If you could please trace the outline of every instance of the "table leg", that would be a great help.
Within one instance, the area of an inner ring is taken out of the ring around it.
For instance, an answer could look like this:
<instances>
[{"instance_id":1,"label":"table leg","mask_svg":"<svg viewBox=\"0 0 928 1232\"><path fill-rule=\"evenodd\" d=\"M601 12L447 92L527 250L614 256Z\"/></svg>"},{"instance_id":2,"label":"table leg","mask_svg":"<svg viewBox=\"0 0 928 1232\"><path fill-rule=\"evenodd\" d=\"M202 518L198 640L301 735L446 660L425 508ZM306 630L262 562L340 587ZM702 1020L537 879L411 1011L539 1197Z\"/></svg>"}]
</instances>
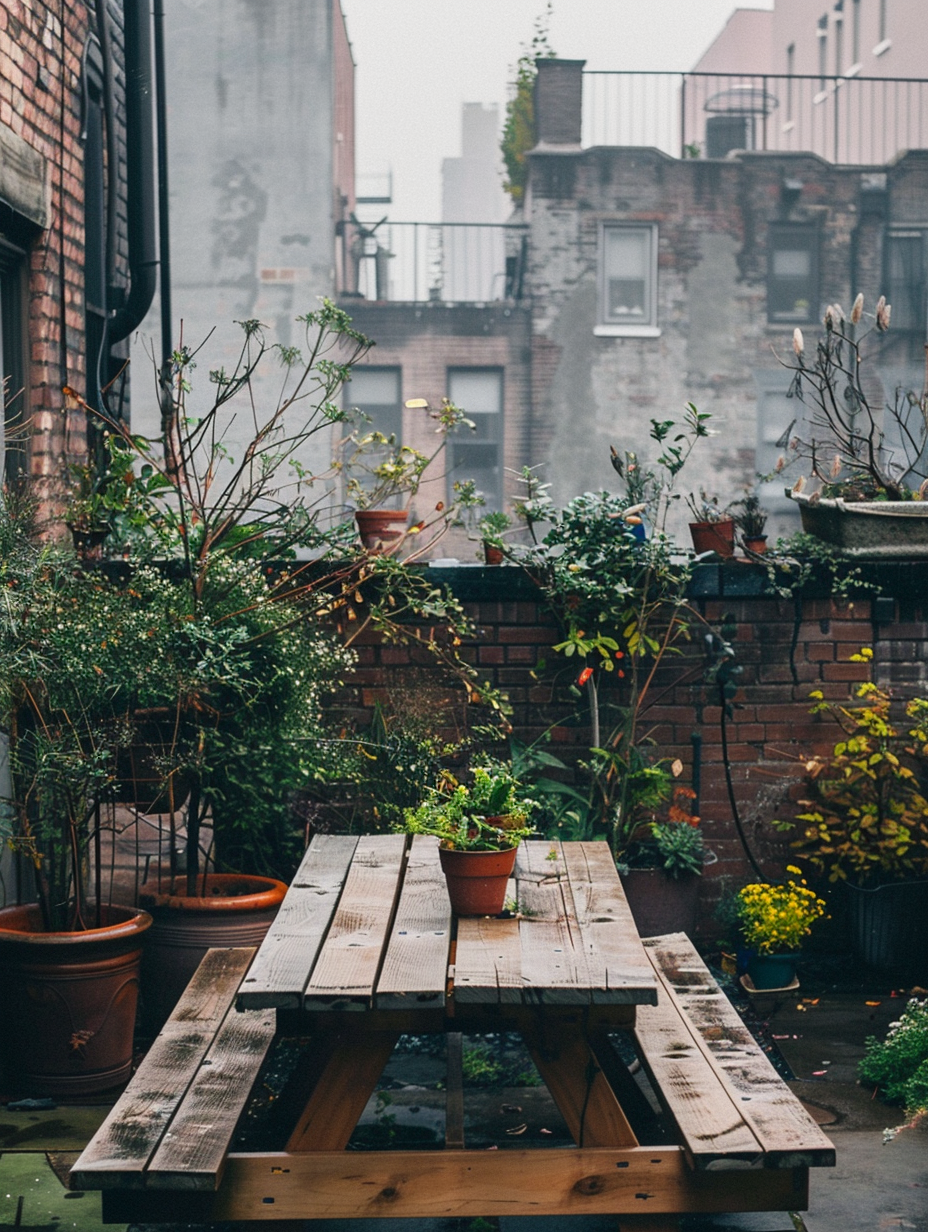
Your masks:
<instances>
[{"instance_id":1,"label":"table leg","mask_svg":"<svg viewBox=\"0 0 928 1232\"><path fill-rule=\"evenodd\" d=\"M312 1044L313 1054L323 1059L309 1093L304 1108L287 1144L287 1152L344 1150L395 1046L400 1033L353 1030L349 1029L317 1035Z\"/></svg>"},{"instance_id":2,"label":"table leg","mask_svg":"<svg viewBox=\"0 0 928 1232\"><path fill-rule=\"evenodd\" d=\"M596 1053L596 1042L587 1039L579 1023L547 1019L536 1028L523 1029L524 1038L539 1072L578 1146L636 1147L638 1140L615 1094L606 1079Z\"/></svg>"}]
</instances>

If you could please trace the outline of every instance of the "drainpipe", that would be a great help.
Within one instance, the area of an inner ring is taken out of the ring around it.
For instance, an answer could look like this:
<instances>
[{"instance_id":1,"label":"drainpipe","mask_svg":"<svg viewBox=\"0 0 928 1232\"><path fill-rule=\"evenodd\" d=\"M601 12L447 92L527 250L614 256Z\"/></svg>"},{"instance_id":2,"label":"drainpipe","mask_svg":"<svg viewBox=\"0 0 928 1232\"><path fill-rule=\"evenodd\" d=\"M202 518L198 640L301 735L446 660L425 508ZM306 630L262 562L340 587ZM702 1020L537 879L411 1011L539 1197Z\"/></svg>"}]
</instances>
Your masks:
<instances>
[{"instance_id":1,"label":"drainpipe","mask_svg":"<svg viewBox=\"0 0 928 1232\"><path fill-rule=\"evenodd\" d=\"M158 265L155 218L155 156L152 119L153 111L152 48L149 0L124 0L126 92L127 208L130 286L127 298L116 310L109 324L108 339L111 346L129 336L143 320L154 298Z\"/></svg>"},{"instance_id":2,"label":"drainpipe","mask_svg":"<svg viewBox=\"0 0 928 1232\"><path fill-rule=\"evenodd\" d=\"M164 0L154 0L153 10L154 28L154 58L156 93L156 127L158 182L158 212L159 234L162 379L169 383L173 351L172 330L168 163L165 50L164 27Z\"/></svg>"}]
</instances>

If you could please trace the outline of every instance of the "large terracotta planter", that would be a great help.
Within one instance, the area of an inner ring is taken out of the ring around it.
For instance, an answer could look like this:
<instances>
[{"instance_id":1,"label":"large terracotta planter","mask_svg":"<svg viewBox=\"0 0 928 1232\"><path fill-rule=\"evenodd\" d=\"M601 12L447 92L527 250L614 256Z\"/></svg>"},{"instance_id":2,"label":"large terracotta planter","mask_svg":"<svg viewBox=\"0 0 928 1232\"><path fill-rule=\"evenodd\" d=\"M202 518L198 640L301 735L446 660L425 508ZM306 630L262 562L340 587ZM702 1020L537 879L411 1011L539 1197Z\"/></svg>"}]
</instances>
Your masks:
<instances>
[{"instance_id":1,"label":"large terracotta planter","mask_svg":"<svg viewBox=\"0 0 928 1232\"><path fill-rule=\"evenodd\" d=\"M373 551L381 551L390 547L400 539L404 533L408 517L408 511L380 509L356 510L355 517L363 547Z\"/></svg>"},{"instance_id":2,"label":"large terracotta planter","mask_svg":"<svg viewBox=\"0 0 928 1232\"><path fill-rule=\"evenodd\" d=\"M212 947L258 946L264 938L286 893L287 885L274 879L250 875L210 874L205 879L206 894L192 898L185 893L186 879L179 876L171 886L167 878L160 889L142 889L139 902L152 915L152 926L146 938L142 967L143 1005L142 1022L147 1033L155 1034L166 1021L207 950Z\"/></svg>"},{"instance_id":3,"label":"large terracotta planter","mask_svg":"<svg viewBox=\"0 0 928 1232\"><path fill-rule=\"evenodd\" d=\"M632 868L619 876L640 937L650 937L672 932L683 932L691 937L695 935L700 877L694 873L684 874L678 878L672 878L661 868Z\"/></svg>"},{"instance_id":4,"label":"large terracotta planter","mask_svg":"<svg viewBox=\"0 0 928 1232\"><path fill-rule=\"evenodd\" d=\"M111 905L102 912L103 926L79 932L42 933L40 909L36 903L0 909L0 987L3 991L0 1012L0 1051L7 1085L34 1094L61 1097L84 1096L125 1084L131 1072L143 935L153 922L147 912Z\"/></svg>"},{"instance_id":5,"label":"large terracotta planter","mask_svg":"<svg viewBox=\"0 0 928 1232\"><path fill-rule=\"evenodd\" d=\"M728 519L716 522L699 522L689 524L695 552L699 554L711 551L722 557L731 557L734 552L735 530L735 523L733 519Z\"/></svg>"},{"instance_id":6,"label":"large terracotta planter","mask_svg":"<svg viewBox=\"0 0 928 1232\"><path fill-rule=\"evenodd\" d=\"M841 499L816 498L802 493L788 493L799 506L803 531L837 548L845 556L862 559L901 558L928 558L928 501L884 501L848 502Z\"/></svg>"},{"instance_id":7,"label":"large terracotta planter","mask_svg":"<svg viewBox=\"0 0 928 1232\"><path fill-rule=\"evenodd\" d=\"M502 851L467 851L439 848L440 863L445 876L452 909L457 916L497 915L503 910L508 882L513 872L517 849L515 847Z\"/></svg>"}]
</instances>

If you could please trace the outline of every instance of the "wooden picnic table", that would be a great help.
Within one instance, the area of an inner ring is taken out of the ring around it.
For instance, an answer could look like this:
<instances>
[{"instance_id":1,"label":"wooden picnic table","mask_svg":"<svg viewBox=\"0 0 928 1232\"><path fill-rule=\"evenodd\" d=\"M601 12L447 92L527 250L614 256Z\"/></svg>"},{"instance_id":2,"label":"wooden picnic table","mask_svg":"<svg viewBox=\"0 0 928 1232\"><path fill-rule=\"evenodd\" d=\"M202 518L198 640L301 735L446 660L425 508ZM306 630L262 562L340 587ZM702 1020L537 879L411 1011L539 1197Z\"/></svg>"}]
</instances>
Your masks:
<instances>
[{"instance_id":1,"label":"wooden picnic table","mask_svg":"<svg viewBox=\"0 0 928 1232\"><path fill-rule=\"evenodd\" d=\"M316 836L259 951L212 949L137 1074L73 1169L71 1187L103 1189L106 1220L220 1220L616 1213L627 1226L672 1227L678 1213L805 1209L809 1165L834 1163L833 1148L776 1075L683 935L641 943L606 843L528 842L520 846L511 890L519 910L509 918L453 919L433 839L394 836ZM445 1032L450 1060L459 1059L461 1034L519 1031L576 1144L576 1149L466 1150L460 1066L449 1065L445 1151L345 1151L399 1035ZM296 1110L285 1151L231 1151L236 1125L275 1036L281 1030L311 1037L284 1097ZM609 1038L622 1030L633 1038L676 1130L673 1145L642 1145L636 1125L643 1096Z\"/></svg>"}]
</instances>

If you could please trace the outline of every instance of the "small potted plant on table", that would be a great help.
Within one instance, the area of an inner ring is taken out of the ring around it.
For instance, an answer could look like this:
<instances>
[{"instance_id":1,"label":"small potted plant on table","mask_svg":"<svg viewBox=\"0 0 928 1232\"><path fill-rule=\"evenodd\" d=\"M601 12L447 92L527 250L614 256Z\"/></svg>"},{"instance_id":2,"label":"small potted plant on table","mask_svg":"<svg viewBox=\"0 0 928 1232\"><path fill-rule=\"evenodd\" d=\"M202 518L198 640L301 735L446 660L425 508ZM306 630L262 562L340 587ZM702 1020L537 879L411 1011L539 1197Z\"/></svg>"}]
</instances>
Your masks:
<instances>
[{"instance_id":1,"label":"small potted plant on table","mask_svg":"<svg viewBox=\"0 0 928 1232\"><path fill-rule=\"evenodd\" d=\"M784 884L752 883L742 888L737 895L737 912L744 941L751 952L747 973L755 990L781 990L789 987L795 979L798 953L814 922L826 913L826 904L800 879L802 870L790 865L786 870L791 875Z\"/></svg>"},{"instance_id":2,"label":"small potted plant on table","mask_svg":"<svg viewBox=\"0 0 928 1232\"><path fill-rule=\"evenodd\" d=\"M497 915L503 908L508 880L513 871L518 844L533 832L527 821L535 803L519 795L519 782L503 767L479 766L474 769L470 784L449 781L446 790L436 790L415 809L406 810L403 828L407 833L430 835L439 838L439 857L446 879L452 908L457 915Z\"/></svg>"}]
</instances>

